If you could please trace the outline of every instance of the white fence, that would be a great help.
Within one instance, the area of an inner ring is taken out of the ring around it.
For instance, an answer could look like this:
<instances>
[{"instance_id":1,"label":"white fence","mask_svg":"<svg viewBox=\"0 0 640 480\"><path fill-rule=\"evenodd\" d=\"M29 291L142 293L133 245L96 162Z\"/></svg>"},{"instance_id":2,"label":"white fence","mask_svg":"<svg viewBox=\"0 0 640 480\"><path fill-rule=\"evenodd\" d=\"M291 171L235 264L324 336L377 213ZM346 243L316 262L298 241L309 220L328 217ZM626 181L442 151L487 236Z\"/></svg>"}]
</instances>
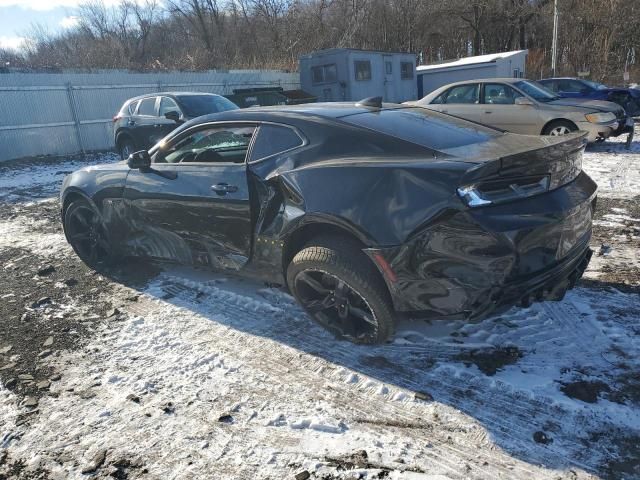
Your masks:
<instances>
[{"instance_id":1,"label":"white fence","mask_svg":"<svg viewBox=\"0 0 640 480\"><path fill-rule=\"evenodd\" d=\"M299 74L279 71L233 70L224 72L214 71L194 73L184 72L153 74L143 74L115 71L82 74L76 73L48 74L14 73L0 74L0 161L39 155L60 155L113 148L112 119L126 99L149 92L185 90L223 94L230 94L237 88L280 86L286 89L300 88Z\"/></svg>"}]
</instances>

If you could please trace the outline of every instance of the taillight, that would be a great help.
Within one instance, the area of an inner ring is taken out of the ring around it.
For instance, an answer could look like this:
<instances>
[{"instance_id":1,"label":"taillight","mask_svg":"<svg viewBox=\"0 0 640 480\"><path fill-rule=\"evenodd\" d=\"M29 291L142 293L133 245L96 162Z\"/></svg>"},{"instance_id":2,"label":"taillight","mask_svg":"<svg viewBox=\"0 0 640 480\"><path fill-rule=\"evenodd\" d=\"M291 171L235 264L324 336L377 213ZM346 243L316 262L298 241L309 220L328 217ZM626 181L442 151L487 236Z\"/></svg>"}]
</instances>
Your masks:
<instances>
[{"instance_id":1,"label":"taillight","mask_svg":"<svg viewBox=\"0 0 640 480\"><path fill-rule=\"evenodd\" d=\"M538 176L532 176L483 181L470 185L459 187L457 191L459 195L469 207L478 207L521 199L548 192L550 184L550 179L549 175L540 175Z\"/></svg>"},{"instance_id":2,"label":"taillight","mask_svg":"<svg viewBox=\"0 0 640 480\"><path fill-rule=\"evenodd\" d=\"M115 123L121 119L123 117L119 114L118 114L112 118L113 123Z\"/></svg>"}]
</instances>

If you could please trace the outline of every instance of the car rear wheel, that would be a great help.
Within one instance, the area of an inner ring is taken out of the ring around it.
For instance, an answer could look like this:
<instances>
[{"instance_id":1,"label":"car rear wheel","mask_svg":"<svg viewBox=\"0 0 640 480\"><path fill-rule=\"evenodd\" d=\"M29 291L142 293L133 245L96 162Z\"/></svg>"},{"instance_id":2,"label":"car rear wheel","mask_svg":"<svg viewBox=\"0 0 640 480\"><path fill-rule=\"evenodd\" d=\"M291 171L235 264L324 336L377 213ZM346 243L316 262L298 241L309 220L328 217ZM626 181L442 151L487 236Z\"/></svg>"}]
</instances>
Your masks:
<instances>
[{"instance_id":1,"label":"car rear wheel","mask_svg":"<svg viewBox=\"0 0 640 480\"><path fill-rule=\"evenodd\" d=\"M386 286L372 263L355 243L345 239L335 238L322 238L309 243L306 247L296 254L287 269L287 280L291 292L313 318L322 326L340 337L356 343L372 344L386 342L394 332L394 313Z\"/></svg>"},{"instance_id":2,"label":"car rear wheel","mask_svg":"<svg viewBox=\"0 0 640 480\"><path fill-rule=\"evenodd\" d=\"M558 136L568 134L578 130L575 124L567 121L560 120L552 122L547 126L543 132L543 135Z\"/></svg>"},{"instance_id":3,"label":"car rear wheel","mask_svg":"<svg viewBox=\"0 0 640 480\"><path fill-rule=\"evenodd\" d=\"M135 147L132 141L128 139L125 139L120 142L119 143L119 152L122 160L127 160L130 155L135 152Z\"/></svg>"},{"instance_id":4,"label":"car rear wheel","mask_svg":"<svg viewBox=\"0 0 640 480\"><path fill-rule=\"evenodd\" d=\"M69 242L76 253L84 263L95 270L99 270L105 268L113 262L112 249L108 240L106 229L98 212L85 200L76 200L71 203L65 212L64 218L65 226L65 232Z\"/></svg>"}]
</instances>

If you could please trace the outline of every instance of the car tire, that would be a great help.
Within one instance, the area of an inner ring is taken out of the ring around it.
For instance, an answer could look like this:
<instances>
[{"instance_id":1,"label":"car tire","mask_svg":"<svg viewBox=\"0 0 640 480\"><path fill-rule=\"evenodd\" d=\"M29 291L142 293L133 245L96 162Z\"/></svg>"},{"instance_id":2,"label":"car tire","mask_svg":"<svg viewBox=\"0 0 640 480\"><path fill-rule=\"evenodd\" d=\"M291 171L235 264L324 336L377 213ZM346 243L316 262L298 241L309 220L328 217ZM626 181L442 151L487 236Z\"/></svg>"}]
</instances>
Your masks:
<instances>
[{"instance_id":1,"label":"car tire","mask_svg":"<svg viewBox=\"0 0 640 480\"><path fill-rule=\"evenodd\" d=\"M571 122L563 120L557 120L552 122L546 126L542 133L544 135L548 135L555 136L564 135L578 130L577 126Z\"/></svg>"},{"instance_id":2,"label":"car tire","mask_svg":"<svg viewBox=\"0 0 640 480\"><path fill-rule=\"evenodd\" d=\"M89 202L82 199L73 201L66 209L64 215L64 230L68 241L79 258L93 270L100 271L114 264L113 250L109 241L107 231L101 216Z\"/></svg>"},{"instance_id":3,"label":"car tire","mask_svg":"<svg viewBox=\"0 0 640 480\"><path fill-rule=\"evenodd\" d=\"M130 155L135 152L135 147L134 143L130 140L128 139L124 139L119 142L119 152L122 160L127 160L129 156Z\"/></svg>"},{"instance_id":4,"label":"car tire","mask_svg":"<svg viewBox=\"0 0 640 480\"><path fill-rule=\"evenodd\" d=\"M376 344L386 342L394 333L394 312L389 293L381 276L371 261L364 253L356 242L348 239L335 237L327 237L313 240L294 256L287 269L287 283L292 294L316 322L339 337L355 343L368 344Z\"/></svg>"}]
</instances>

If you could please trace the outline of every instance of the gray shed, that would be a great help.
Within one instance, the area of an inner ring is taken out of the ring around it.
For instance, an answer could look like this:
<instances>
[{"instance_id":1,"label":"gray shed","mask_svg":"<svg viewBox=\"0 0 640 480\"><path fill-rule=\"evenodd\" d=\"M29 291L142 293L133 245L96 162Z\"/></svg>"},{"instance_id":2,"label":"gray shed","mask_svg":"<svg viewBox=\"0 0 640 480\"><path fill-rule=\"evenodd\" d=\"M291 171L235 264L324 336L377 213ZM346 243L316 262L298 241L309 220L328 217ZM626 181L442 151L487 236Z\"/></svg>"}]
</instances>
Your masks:
<instances>
[{"instance_id":1,"label":"gray shed","mask_svg":"<svg viewBox=\"0 0 640 480\"><path fill-rule=\"evenodd\" d=\"M373 96L382 96L384 101L398 103L416 98L417 90L415 75L416 58L414 54L371 51L354 49L337 48L313 52L300 58L300 75L302 89L318 97L318 101L354 101Z\"/></svg>"},{"instance_id":2,"label":"gray shed","mask_svg":"<svg viewBox=\"0 0 640 480\"><path fill-rule=\"evenodd\" d=\"M525 76L525 70L527 50L514 51L485 55L462 58L454 61L447 61L429 65L422 65L417 67L418 87L418 99L442 86L454 82L486 78L500 78L513 77L520 78Z\"/></svg>"}]
</instances>

